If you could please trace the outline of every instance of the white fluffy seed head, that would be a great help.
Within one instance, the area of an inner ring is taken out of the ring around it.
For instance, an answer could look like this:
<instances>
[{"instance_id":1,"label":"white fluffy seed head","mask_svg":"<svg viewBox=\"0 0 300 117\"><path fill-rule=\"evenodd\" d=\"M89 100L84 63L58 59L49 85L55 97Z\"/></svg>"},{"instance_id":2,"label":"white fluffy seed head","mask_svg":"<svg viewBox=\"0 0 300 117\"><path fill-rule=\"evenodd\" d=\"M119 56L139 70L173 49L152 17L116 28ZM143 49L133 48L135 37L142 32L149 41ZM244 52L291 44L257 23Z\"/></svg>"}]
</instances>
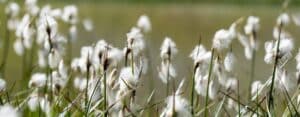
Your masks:
<instances>
[{"instance_id":1,"label":"white fluffy seed head","mask_svg":"<svg viewBox=\"0 0 300 117\"><path fill-rule=\"evenodd\" d=\"M228 52L224 60L224 66L226 71L231 72L233 70L236 59L234 54L232 53L234 52Z\"/></svg>"},{"instance_id":2,"label":"white fluffy seed head","mask_svg":"<svg viewBox=\"0 0 300 117\"><path fill-rule=\"evenodd\" d=\"M280 50L280 54L286 54L291 52L294 48L294 43L292 39L281 39L279 49Z\"/></svg>"},{"instance_id":3,"label":"white fluffy seed head","mask_svg":"<svg viewBox=\"0 0 300 117\"><path fill-rule=\"evenodd\" d=\"M2 92L6 90L6 81L4 79L0 78L0 92Z\"/></svg>"},{"instance_id":4,"label":"white fluffy seed head","mask_svg":"<svg viewBox=\"0 0 300 117\"><path fill-rule=\"evenodd\" d=\"M195 89L198 94L202 96L206 96L206 92L208 79L208 75L203 76L199 74L197 77L195 77L196 80Z\"/></svg>"},{"instance_id":5,"label":"white fluffy seed head","mask_svg":"<svg viewBox=\"0 0 300 117\"><path fill-rule=\"evenodd\" d=\"M178 50L177 50L175 42L173 41L172 40L170 37L165 37L165 38L162 44L160 49L161 51L160 55L162 59L166 60L167 59L172 58L177 54Z\"/></svg>"},{"instance_id":6,"label":"white fluffy seed head","mask_svg":"<svg viewBox=\"0 0 300 117\"><path fill-rule=\"evenodd\" d=\"M193 50L190 55L190 59L191 57L194 61L195 66L197 63L202 63L203 66L204 64L204 66L209 63L211 56L211 52L206 50L204 46L203 45L200 45L196 46Z\"/></svg>"},{"instance_id":7,"label":"white fluffy seed head","mask_svg":"<svg viewBox=\"0 0 300 117\"><path fill-rule=\"evenodd\" d=\"M29 97L28 102L27 100L27 104L30 110L32 111L36 111L39 105L39 98L42 98L37 96L39 95L35 92L33 92Z\"/></svg>"},{"instance_id":8,"label":"white fluffy seed head","mask_svg":"<svg viewBox=\"0 0 300 117\"><path fill-rule=\"evenodd\" d=\"M299 72L300 70L300 49L299 49L297 54L295 58L296 60L297 65L296 68Z\"/></svg>"},{"instance_id":9,"label":"white fluffy seed head","mask_svg":"<svg viewBox=\"0 0 300 117\"><path fill-rule=\"evenodd\" d=\"M82 23L83 23L83 26L86 31L91 32L92 31L94 27L93 28L93 23L91 19L84 19Z\"/></svg>"},{"instance_id":10,"label":"white fluffy seed head","mask_svg":"<svg viewBox=\"0 0 300 117\"><path fill-rule=\"evenodd\" d=\"M46 81L47 77L46 74L42 73L36 73L32 75L30 80L29 83L29 87L35 87L40 88L45 86L46 85Z\"/></svg>"},{"instance_id":11,"label":"white fluffy seed head","mask_svg":"<svg viewBox=\"0 0 300 117\"><path fill-rule=\"evenodd\" d=\"M170 117L176 114L176 116L181 117L192 117L191 111L191 107L189 105L188 101L182 97L177 95L175 96L169 96L166 100L166 105L167 103L166 107L165 107L160 115L160 117ZM175 113L173 113L173 109L175 109Z\"/></svg>"},{"instance_id":12,"label":"white fluffy seed head","mask_svg":"<svg viewBox=\"0 0 300 117\"><path fill-rule=\"evenodd\" d=\"M247 20L247 23L244 28L245 33L249 35L253 33L251 32L257 32L259 29L259 21L260 21L258 17L254 16L249 16Z\"/></svg>"},{"instance_id":13,"label":"white fluffy seed head","mask_svg":"<svg viewBox=\"0 0 300 117\"><path fill-rule=\"evenodd\" d=\"M143 15L139 17L139 19L137 23L137 28L138 26L141 30L142 28L142 31L147 32L151 31L151 23L149 17L147 15Z\"/></svg>"},{"instance_id":14,"label":"white fluffy seed head","mask_svg":"<svg viewBox=\"0 0 300 117\"><path fill-rule=\"evenodd\" d=\"M251 94L252 96L257 95L257 94L263 86L263 84L259 81L254 81L251 86Z\"/></svg>"},{"instance_id":15,"label":"white fluffy seed head","mask_svg":"<svg viewBox=\"0 0 300 117\"><path fill-rule=\"evenodd\" d=\"M158 74L160 79L161 79L163 83L165 83L169 82L168 79L175 78L176 78L177 74L175 69L171 63L168 65L168 63L166 63L162 62L161 65L160 69L159 70L159 74Z\"/></svg>"},{"instance_id":16,"label":"white fluffy seed head","mask_svg":"<svg viewBox=\"0 0 300 117\"><path fill-rule=\"evenodd\" d=\"M237 92L238 88L237 90L238 86L237 88L238 84L238 80L234 78L229 78L226 82L226 87L225 85L226 89L229 89L233 91Z\"/></svg>"},{"instance_id":17,"label":"white fluffy seed head","mask_svg":"<svg viewBox=\"0 0 300 117\"><path fill-rule=\"evenodd\" d=\"M126 67L121 70L119 77L120 90L125 91L125 92L132 88L135 89L139 80L139 72L138 67L135 66L135 68L133 72L131 67Z\"/></svg>"},{"instance_id":18,"label":"white fluffy seed head","mask_svg":"<svg viewBox=\"0 0 300 117\"><path fill-rule=\"evenodd\" d=\"M220 86L218 83L219 82L211 81L209 85L209 95L210 99L214 100L215 99L216 99L218 95L218 91Z\"/></svg>"},{"instance_id":19,"label":"white fluffy seed head","mask_svg":"<svg viewBox=\"0 0 300 117\"><path fill-rule=\"evenodd\" d=\"M33 16L36 16L38 13L40 9L37 4L37 0L25 0L25 3L26 11Z\"/></svg>"},{"instance_id":20,"label":"white fluffy seed head","mask_svg":"<svg viewBox=\"0 0 300 117\"><path fill-rule=\"evenodd\" d=\"M59 63L62 59L60 54L56 49L52 49L50 53L49 54L48 59L48 63L50 68L54 69L58 67Z\"/></svg>"},{"instance_id":21,"label":"white fluffy seed head","mask_svg":"<svg viewBox=\"0 0 300 117\"><path fill-rule=\"evenodd\" d=\"M24 47L22 43L22 40L20 39L16 39L13 46L15 51L18 56L22 56L24 53L25 48Z\"/></svg>"},{"instance_id":22,"label":"white fluffy seed head","mask_svg":"<svg viewBox=\"0 0 300 117\"><path fill-rule=\"evenodd\" d=\"M290 18L288 14L287 13L283 13L279 15L277 19L277 25L281 25L285 26L289 24L290 22Z\"/></svg>"},{"instance_id":23,"label":"white fluffy seed head","mask_svg":"<svg viewBox=\"0 0 300 117\"><path fill-rule=\"evenodd\" d=\"M8 4L5 9L5 13L8 15L10 16L8 17L15 17L19 14L20 8L18 4L14 2L12 2Z\"/></svg>"},{"instance_id":24,"label":"white fluffy seed head","mask_svg":"<svg viewBox=\"0 0 300 117\"><path fill-rule=\"evenodd\" d=\"M12 106L8 104L7 104L0 106L0 114L1 116L10 117L20 117L20 113L16 110L18 109L16 109Z\"/></svg>"},{"instance_id":25,"label":"white fluffy seed head","mask_svg":"<svg viewBox=\"0 0 300 117\"><path fill-rule=\"evenodd\" d=\"M64 62L62 59L59 63L58 68L58 72L62 78L67 78L68 76L67 68L64 64Z\"/></svg>"},{"instance_id":26,"label":"white fluffy seed head","mask_svg":"<svg viewBox=\"0 0 300 117\"><path fill-rule=\"evenodd\" d=\"M81 91L84 91L86 88L87 82L86 84L87 80L88 79L84 78L76 77L74 80L74 84L73 84L75 88Z\"/></svg>"},{"instance_id":27,"label":"white fluffy seed head","mask_svg":"<svg viewBox=\"0 0 300 117\"><path fill-rule=\"evenodd\" d=\"M231 43L234 38L233 33L232 35L231 31L223 29L221 29L217 31L214 36L213 41L213 48L215 48L220 51L221 50L225 49L229 47Z\"/></svg>"},{"instance_id":28,"label":"white fluffy seed head","mask_svg":"<svg viewBox=\"0 0 300 117\"><path fill-rule=\"evenodd\" d=\"M133 27L130 32L126 34L127 36L127 47L132 50L130 51L133 52L134 57L135 56L139 55L141 51L143 51L145 47L144 36L141 32L141 30L139 28Z\"/></svg>"},{"instance_id":29,"label":"white fluffy seed head","mask_svg":"<svg viewBox=\"0 0 300 117\"><path fill-rule=\"evenodd\" d=\"M78 10L76 6L74 5L68 5L70 6L65 6L63 12L62 17L63 21L64 21L71 24L76 24L78 20Z\"/></svg>"},{"instance_id":30,"label":"white fluffy seed head","mask_svg":"<svg viewBox=\"0 0 300 117\"><path fill-rule=\"evenodd\" d=\"M297 97L297 104L300 104L300 93Z\"/></svg>"}]
</instances>

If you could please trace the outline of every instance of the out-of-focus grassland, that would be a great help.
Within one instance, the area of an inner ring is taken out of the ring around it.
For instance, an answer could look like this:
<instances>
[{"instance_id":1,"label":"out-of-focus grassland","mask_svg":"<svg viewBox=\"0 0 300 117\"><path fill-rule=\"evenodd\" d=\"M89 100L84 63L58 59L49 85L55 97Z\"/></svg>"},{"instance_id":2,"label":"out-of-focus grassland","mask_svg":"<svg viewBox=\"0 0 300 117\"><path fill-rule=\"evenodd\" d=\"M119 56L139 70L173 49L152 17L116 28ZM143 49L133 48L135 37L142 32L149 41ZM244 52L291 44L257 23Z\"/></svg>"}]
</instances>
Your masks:
<instances>
[{"instance_id":1,"label":"out-of-focus grassland","mask_svg":"<svg viewBox=\"0 0 300 117\"><path fill-rule=\"evenodd\" d=\"M255 15L261 17L261 28L258 34L260 44L256 62L255 77L257 79L263 80L267 78L271 75L272 65L267 65L263 62L264 50L264 41L273 39L272 36L272 31L277 17L281 10L280 6L257 6L253 5L249 6L225 5L199 4L169 4L123 4L79 3L81 4L76 4L79 8L80 19L88 18L92 19L94 24L94 31L89 33L84 31L82 25L79 26L78 34L79 36L74 45L73 55L78 57L79 53L80 47L84 45L89 45L99 39L103 38L117 47L123 48L125 44L126 34L135 23L139 16L146 13L150 18L152 22L153 30L150 34L146 36L149 48L152 68L148 69L152 71L148 75L148 77L143 79L147 81L150 80L155 80L155 87L158 88L163 85L158 79L156 66L160 65L159 49L164 37L168 36L174 39L178 46L179 52L175 59L175 65L178 72L178 79L187 78L191 77L192 62L188 55L197 43L200 35L207 48L210 48L211 42L214 34L216 30L229 27L232 22L241 17L246 17L250 15ZM18 89L25 87L21 81L21 57L17 57L11 46L7 67L7 75L5 78L11 83L16 82ZM233 51L237 53L238 62L235 74L240 80L241 83L247 83L250 69L250 62L245 59L242 46L238 43L234 43L233 47ZM298 38L300 38L300 27L297 27L292 24L288 29L295 38L295 51L296 53L299 43ZM294 13L300 13L300 9L291 6L287 12ZM5 24L1 21L0 28L0 38L3 39L3 30ZM145 90L147 86L147 82L141 81L143 87L139 90ZM66 33L66 26L60 24L61 32ZM293 59L288 65L290 68L295 67ZM0 17L3 21L3 6L1 6ZM61 7L64 5L56 4L52 8ZM242 85L241 93L245 89L247 85ZM188 80L187 85L190 83Z\"/></svg>"}]
</instances>

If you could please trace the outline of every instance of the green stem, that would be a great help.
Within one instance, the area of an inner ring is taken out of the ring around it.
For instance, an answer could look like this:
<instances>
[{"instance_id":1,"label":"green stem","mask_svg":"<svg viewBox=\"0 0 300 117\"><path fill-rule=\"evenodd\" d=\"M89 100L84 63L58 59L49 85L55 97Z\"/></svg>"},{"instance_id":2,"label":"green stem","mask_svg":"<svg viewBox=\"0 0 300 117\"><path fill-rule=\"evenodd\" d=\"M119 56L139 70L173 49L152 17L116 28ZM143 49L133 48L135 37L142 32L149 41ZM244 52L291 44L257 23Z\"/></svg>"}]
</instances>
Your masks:
<instances>
[{"instance_id":1,"label":"green stem","mask_svg":"<svg viewBox=\"0 0 300 117\"><path fill-rule=\"evenodd\" d=\"M104 82L103 80L104 84L104 109L105 111L104 116L107 117L108 116L107 105L107 90L106 92L107 88L107 83L106 82L107 80L106 75L106 71L104 71Z\"/></svg>"},{"instance_id":2,"label":"green stem","mask_svg":"<svg viewBox=\"0 0 300 117\"><path fill-rule=\"evenodd\" d=\"M170 70L169 72L170 64L170 59L168 59L167 64L167 84L166 93L166 97L168 97L169 93L169 89L170 85L169 87L170 76L170 72L169 74Z\"/></svg>"},{"instance_id":3,"label":"green stem","mask_svg":"<svg viewBox=\"0 0 300 117\"><path fill-rule=\"evenodd\" d=\"M213 64L214 50L215 52L214 48L212 48L211 57L209 68L209 71L207 84L206 93L205 104L205 108L204 117L207 117L208 111L208 107L207 109L208 105L208 102L209 98L208 100L209 94L209 86L212 73L213 68Z\"/></svg>"},{"instance_id":4,"label":"green stem","mask_svg":"<svg viewBox=\"0 0 300 117\"><path fill-rule=\"evenodd\" d=\"M254 79L255 75L255 64L256 58L255 60L256 56L256 51L254 48L252 51L251 67L250 82L249 80L248 89L249 93L248 94L248 98L250 101L251 97L251 85Z\"/></svg>"},{"instance_id":5,"label":"green stem","mask_svg":"<svg viewBox=\"0 0 300 117\"><path fill-rule=\"evenodd\" d=\"M89 67L91 66L87 65L86 80L87 78L86 82L86 86L85 97L85 103L86 113L85 111L86 117L88 117L88 110L89 112L88 107L88 98L89 100L88 92L89 78Z\"/></svg>"},{"instance_id":6,"label":"green stem","mask_svg":"<svg viewBox=\"0 0 300 117\"><path fill-rule=\"evenodd\" d=\"M238 101L239 102L240 102L240 98L239 89L239 81L238 79L237 87L237 91ZM241 117L241 111L240 104L238 103L238 117Z\"/></svg>"},{"instance_id":7,"label":"green stem","mask_svg":"<svg viewBox=\"0 0 300 117\"><path fill-rule=\"evenodd\" d=\"M281 32L282 24L280 24L279 27L279 33L277 45L275 56L275 60L273 68L272 79L270 90L269 94L268 107L270 110L273 115L274 113L274 107L273 92L275 79L277 66L279 58L278 56L280 43L281 37Z\"/></svg>"},{"instance_id":8,"label":"green stem","mask_svg":"<svg viewBox=\"0 0 300 117\"><path fill-rule=\"evenodd\" d=\"M194 92L195 78L195 72L197 68L196 67L194 71L193 69L192 81L191 94L191 103L190 101L191 105L191 108L192 106L191 111L192 115L194 115L194 107L193 109L194 105Z\"/></svg>"},{"instance_id":9,"label":"green stem","mask_svg":"<svg viewBox=\"0 0 300 117\"><path fill-rule=\"evenodd\" d=\"M253 45L250 45L254 47L251 47L252 51L251 55L252 53L251 66L250 79L248 87L249 88L248 91L249 91L248 96L249 101L251 98L251 83L252 83L255 76L255 69L256 53L256 49L255 47L257 34L256 31L252 31L252 34L250 38L251 39L250 42L252 42Z\"/></svg>"}]
</instances>

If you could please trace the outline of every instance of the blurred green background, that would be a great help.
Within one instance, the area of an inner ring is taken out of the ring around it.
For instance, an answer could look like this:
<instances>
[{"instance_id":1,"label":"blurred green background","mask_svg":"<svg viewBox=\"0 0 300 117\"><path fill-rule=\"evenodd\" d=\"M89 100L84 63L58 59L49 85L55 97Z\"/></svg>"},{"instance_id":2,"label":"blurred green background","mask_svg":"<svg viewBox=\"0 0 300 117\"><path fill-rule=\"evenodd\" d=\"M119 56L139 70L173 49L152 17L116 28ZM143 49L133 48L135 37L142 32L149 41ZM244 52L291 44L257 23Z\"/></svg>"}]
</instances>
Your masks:
<instances>
[{"instance_id":1,"label":"blurred green background","mask_svg":"<svg viewBox=\"0 0 300 117\"><path fill-rule=\"evenodd\" d=\"M74 44L73 56L78 56L80 48L85 45L90 45L100 39L103 38L117 47L121 48L125 47L126 33L130 31L131 27L135 26L140 15L147 14L150 18L153 27L152 32L146 35L150 56L149 60L151 65L150 72L146 76L141 83L142 88L140 90L147 90L150 81L153 81L157 90L163 85L157 75L157 68L160 64L159 49L165 36L172 37L177 44L179 51L178 55L174 58L174 63L178 73L177 81L183 78L187 79L186 85L190 85L190 80L192 73L193 61L189 58L189 54L197 43L200 35L203 40L203 44L209 49L214 35L218 29L227 28L236 20L241 17L246 17L250 15L254 15L261 18L261 28L258 33L259 49L257 57L255 72L255 78L263 81L271 75L272 65L265 64L263 60L264 54L264 42L267 40L272 40L272 31L276 21L277 16L282 12L281 5L283 0L193 0L69 0L65 1L59 0L39 0L40 5L51 4L53 8L63 8L64 5L71 4L78 5L79 11L80 19L90 18L93 22L94 26L94 31L90 32L85 32L81 24L79 24L78 39ZM238 59L238 63L232 76L237 77L243 85L239 85L242 87L241 92L245 92L250 73L250 61L245 60L243 47L235 40L233 45L233 49ZM15 82L21 85L21 63L22 59L15 54L11 45L7 67L8 69L6 79L11 83ZM300 37L300 27L295 26L293 23L287 28L295 38L295 54L299 45L298 37ZM292 14L300 13L300 9L297 7L300 2L300 0L293 0L287 11ZM295 73L295 60L292 58L287 68L291 73ZM67 35L67 30L66 25L59 25L61 33ZM4 8L1 4L0 11L1 21L3 18ZM1 31L0 38L3 39L3 32ZM239 31L243 31L243 23ZM1 23L0 31L4 29ZM18 85L19 88L24 88L24 86ZM159 92L164 94L164 90Z\"/></svg>"}]
</instances>

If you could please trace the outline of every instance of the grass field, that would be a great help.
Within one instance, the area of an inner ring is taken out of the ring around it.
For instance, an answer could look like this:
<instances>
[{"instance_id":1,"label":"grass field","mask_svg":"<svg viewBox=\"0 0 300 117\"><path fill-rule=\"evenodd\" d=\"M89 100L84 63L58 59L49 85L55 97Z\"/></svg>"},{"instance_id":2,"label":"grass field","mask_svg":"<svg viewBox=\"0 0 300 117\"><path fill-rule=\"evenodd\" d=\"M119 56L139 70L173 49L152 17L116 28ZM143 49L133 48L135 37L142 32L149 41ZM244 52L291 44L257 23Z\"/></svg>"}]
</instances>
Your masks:
<instances>
[{"instance_id":1,"label":"grass field","mask_svg":"<svg viewBox=\"0 0 300 117\"><path fill-rule=\"evenodd\" d=\"M230 5L196 4L136 4L88 3L75 4L79 7L79 14L81 19L90 18L94 24L94 31L86 33L80 25L78 33L79 36L73 47L73 55L78 57L81 46L87 45L99 41L97 40L103 38L117 47L122 48L125 46L126 34L136 22L139 16L146 13L150 18L152 23L152 32L146 36L149 45L151 68L149 68L151 72L144 78L141 85L146 87L148 86L147 82L151 80L154 81L154 87L157 89L161 88L162 84L157 75L157 70L156 66L159 66L161 59L159 58L160 46L165 36L171 37L177 44L179 52L174 60L174 64L178 71L177 84L183 78L190 79L192 74L192 69L193 62L188 56L197 43L200 36L204 45L209 48L216 30L229 27L232 22L241 17L246 17L250 15L254 15L261 18L261 28L258 34L259 50L257 54L257 58L255 70L255 78L264 81L272 74L272 65L268 65L264 63L263 57L265 53L264 48L264 41L273 39L272 35L273 27L276 22L276 18L281 11L279 6L273 6L269 5L265 6L261 5L253 5L249 6L245 5L240 6L236 5ZM16 90L27 88L27 83L21 82L21 57L18 57L14 52L11 46L8 58L6 79L10 85L16 83ZM249 81L250 61L246 61L243 52L243 47L237 43L233 43L233 51L237 53L236 55L238 60L235 74L241 82L240 92L246 92L247 85L243 85ZM295 47L298 47L300 43L297 37L300 37L300 28L293 25L288 29L295 38ZM295 66L295 62L293 58L287 65L287 70L293 71ZM300 13L300 9L296 7L292 7L287 11L292 14L296 13ZM143 93L152 91L149 89L138 89L138 96L145 96ZM3 22L0 25L0 38L2 38L3 33ZM67 26L63 25L60 25L60 31L65 32ZM52 7L61 7L64 5L56 3ZM3 20L3 10L0 10L0 16ZM191 84L190 80L187 80L186 84L187 86ZM162 98L160 94L155 98ZM164 90L158 93L164 94ZM184 94L189 96L189 93ZM244 27L238 27L242 29ZM294 54L297 50L296 48Z\"/></svg>"}]
</instances>

